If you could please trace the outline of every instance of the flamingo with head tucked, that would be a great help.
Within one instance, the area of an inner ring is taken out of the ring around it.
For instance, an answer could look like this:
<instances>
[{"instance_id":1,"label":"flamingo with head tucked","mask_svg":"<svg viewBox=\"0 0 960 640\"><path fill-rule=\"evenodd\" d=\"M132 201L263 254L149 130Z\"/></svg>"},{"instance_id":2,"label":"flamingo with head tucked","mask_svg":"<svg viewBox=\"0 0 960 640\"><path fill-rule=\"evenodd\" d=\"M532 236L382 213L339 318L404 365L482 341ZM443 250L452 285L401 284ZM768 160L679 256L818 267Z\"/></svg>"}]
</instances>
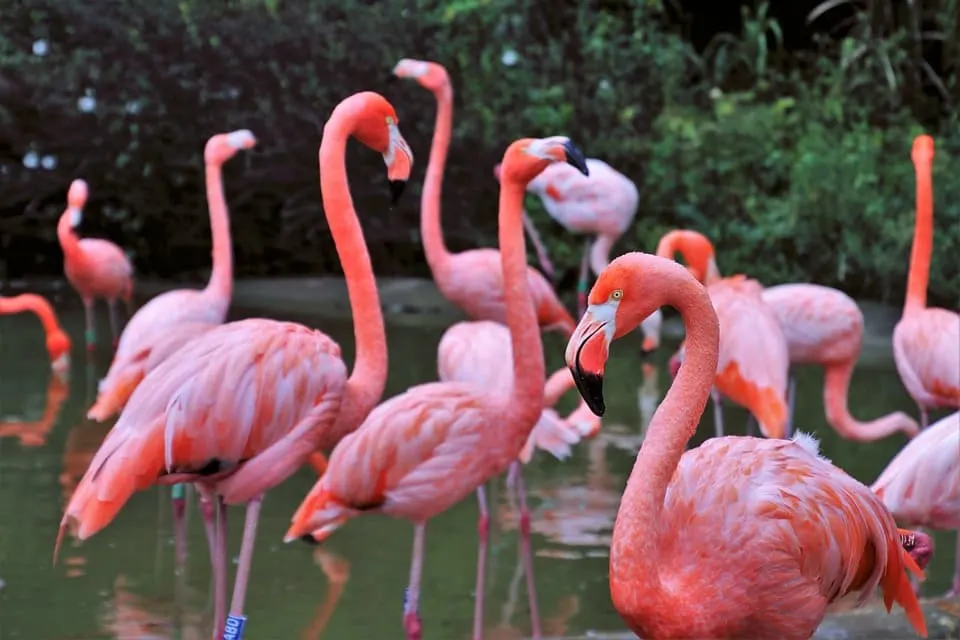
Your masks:
<instances>
[{"instance_id":1,"label":"flamingo with head tucked","mask_svg":"<svg viewBox=\"0 0 960 640\"><path fill-rule=\"evenodd\" d=\"M899 602L919 635L927 635L923 614L906 572L922 573L904 547L892 515L870 490L819 455L816 439L800 432L792 440L720 436L686 452L716 378L722 329L710 295L680 264L646 254L632 253L616 258L598 278L588 298L589 306L567 346L566 359L582 395L596 414L604 414L603 375L611 343L632 330L655 309L666 304L679 310L686 332L686 360L652 420L623 495L612 534L609 580L613 605L632 631L643 638L776 638L784 640L806 640L812 636L830 605L850 595L861 605L880 587L887 609Z\"/></svg>"},{"instance_id":2,"label":"flamingo with head tucked","mask_svg":"<svg viewBox=\"0 0 960 640\"><path fill-rule=\"evenodd\" d=\"M916 138L913 145L912 156L916 174L916 217L906 296L902 317L894 328L893 341L895 363L903 384L919 407L921 428L927 427L929 409L939 407L960 408L960 313L940 308L926 307L926 298L933 241L933 202L932 169L934 154L934 142L930 136L922 135Z\"/></svg>"},{"instance_id":3,"label":"flamingo with head tucked","mask_svg":"<svg viewBox=\"0 0 960 640\"><path fill-rule=\"evenodd\" d=\"M522 202L525 184L551 163L566 161L587 172L581 152L565 137L517 140L504 154L499 211L500 258L505 292L512 361L502 365L512 367L512 382L508 385L485 385L474 382L446 381L415 386L379 405L355 433L343 440L331 454L326 472L315 484L294 515L286 541L309 535L321 541L350 519L366 513L381 513L411 521L414 526L414 547L410 578L404 609L404 628L408 639L420 639L422 631L418 603L427 522L512 466L543 410L545 376L543 355L535 308L532 303L522 225ZM521 545L526 567L533 566L529 544ZM532 612L534 638L541 636L535 608ZM517 491L523 497L523 482L517 482Z\"/></svg>"},{"instance_id":4,"label":"flamingo with head tucked","mask_svg":"<svg viewBox=\"0 0 960 640\"><path fill-rule=\"evenodd\" d=\"M96 298L107 299L111 330L115 347L119 336L119 321L117 317L116 301L123 298L129 310L132 304L133 269L128 257L115 243L104 239L90 238L79 239L75 230L82 222L82 211L88 197L88 188L85 181L77 179L70 186L67 197L68 206L58 221L57 234L64 256L64 269L67 279L80 296L85 309L86 327L86 339L88 351L95 350L96 337L93 305Z\"/></svg>"},{"instance_id":5,"label":"flamingo with head tucked","mask_svg":"<svg viewBox=\"0 0 960 640\"><path fill-rule=\"evenodd\" d=\"M213 327L200 339L190 341L144 378L100 448L65 509L59 534L71 526L82 540L107 526L134 492L156 484L194 483L205 500L219 502L218 521L214 537L215 635L223 631L226 585L226 505L248 505L229 621L233 629L245 625L243 610L262 496L290 476L317 450L330 449L359 425L381 397L386 382L387 358L384 324L371 263L349 191L345 163L347 140L352 137L383 156L394 197L399 195L412 167L412 153L399 131L396 111L381 95L367 91L346 98L334 110L324 128L319 155L322 205L344 270L353 317L356 346L355 367L348 378L339 345L319 331L295 323L253 318Z\"/></svg>"}]
</instances>

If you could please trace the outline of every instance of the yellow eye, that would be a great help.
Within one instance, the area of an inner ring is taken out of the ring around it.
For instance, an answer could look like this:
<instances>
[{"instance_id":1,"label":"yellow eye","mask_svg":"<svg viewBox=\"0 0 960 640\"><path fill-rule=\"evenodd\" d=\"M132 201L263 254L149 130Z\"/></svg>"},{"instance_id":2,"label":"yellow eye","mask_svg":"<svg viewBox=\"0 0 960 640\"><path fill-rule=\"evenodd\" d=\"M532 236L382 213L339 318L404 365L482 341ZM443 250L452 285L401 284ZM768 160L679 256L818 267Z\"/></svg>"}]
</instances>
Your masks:
<instances>
[{"instance_id":1,"label":"yellow eye","mask_svg":"<svg viewBox=\"0 0 960 640\"><path fill-rule=\"evenodd\" d=\"M619 300L621 299L623 295L623 291L620 289L616 289L611 293L610 298L613 300Z\"/></svg>"}]
</instances>

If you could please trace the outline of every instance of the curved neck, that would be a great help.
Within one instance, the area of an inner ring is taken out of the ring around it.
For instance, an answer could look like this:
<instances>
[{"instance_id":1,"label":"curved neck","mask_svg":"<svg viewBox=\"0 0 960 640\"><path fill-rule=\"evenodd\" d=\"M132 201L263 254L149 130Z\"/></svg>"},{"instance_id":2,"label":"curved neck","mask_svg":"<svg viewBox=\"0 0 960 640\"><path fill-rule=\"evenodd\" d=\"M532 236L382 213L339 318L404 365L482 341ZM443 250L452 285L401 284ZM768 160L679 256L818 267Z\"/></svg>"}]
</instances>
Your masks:
<instances>
[{"instance_id":1,"label":"curved neck","mask_svg":"<svg viewBox=\"0 0 960 640\"><path fill-rule=\"evenodd\" d=\"M609 256L616 239L607 235L598 235L596 239L593 243L590 252L590 263L594 276L598 276L606 268L610 260Z\"/></svg>"},{"instance_id":2,"label":"curved neck","mask_svg":"<svg viewBox=\"0 0 960 640\"><path fill-rule=\"evenodd\" d=\"M46 299L34 294L22 294L14 297L0 297L0 314L10 314L28 311L37 315L47 335L62 331L52 307Z\"/></svg>"},{"instance_id":3,"label":"curved neck","mask_svg":"<svg viewBox=\"0 0 960 640\"><path fill-rule=\"evenodd\" d=\"M684 363L662 402L651 419L645 439L634 465L618 511L611 547L611 582L632 582L635 588L629 590L639 598L659 588L658 557L660 517L667 488L688 442L694 433L709 396L716 370L719 344L719 324L706 290L687 274L683 267L675 263L665 263L644 271L643 278L661 291L651 295L678 310L684 323L686 339Z\"/></svg>"},{"instance_id":4,"label":"curved neck","mask_svg":"<svg viewBox=\"0 0 960 640\"><path fill-rule=\"evenodd\" d=\"M437 110L435 126L421 200L421 237L427 262L435 278L438 272L444 270L451 256L444 242L441 220L441 194L444 169L452 132L453 104L453 90L448 81L435 94L437 102Z\"/></svg>"},{"instance_id":5,"label":"curved neck","mask_svg":"<svg viewBox=\"0 0 960 640\"><path fill-rule=\"evenodd\" d=\"M68 208L61 216L58 222L57 229L57 237L63 251L65 261L69 261L78 262L83 260L83 253L79 245L79 238L71 225L72 209Z\"/></svg>"},{"instance_id":6,"label":"curved neck","mask_svg":"<svg viewBox=\"0 0 960 640\"><path fill-rule=\"evenodd\" d=\"M229 216L224 194L221 165L214 163L208 163L205 168L206 194L209 211L213 249L212 254L212 269L210 279L205 291L227 300L231 299L233 284L233 260Z\"/></svg>"},{"instance_id":7,"label":"curved neck","mask_svg":"<svg viewBox=\"0 0 960 640\"><path fill-rule=\"evenodd\" d=\"M914 236L912 246L904 313L925 308L933 241L933 204L932 171L931 163L921 161L915 163L916 181L916 210Z\"/></svg>"},{"instance_id":8,"label":"curved neck","mask_svg":"<svg viewBox=\"0 0 960 640\"><path fill-rule=\"evenodd\" d=\"M511 179L501 181L499 204L499 243L504 286L507 322L511 340L514 379L509 398L508 414L514 424L523 425L528 433L533 427L542 411L545 381L545 367L541 340L536 312L528 287L526 253L522 219L523 211L524 186Z\"/></svg>"},{"instance_id":9,"label":"curved neck","mask_svg":"<svg viewBox=\"0 0 960 640\"><path fill-rule=\"evenodd\" d=\"M361 227L358 221L349 189L345 161L347 139L352 133L357 114L345 109L337 109L325 126L319 153L320 177L323 206L340 261L343 267L353 319L356 350L355 363L346 385L346 391L334 430L336 436L355 430L380 399L384 390L387 374L387 354L385 330L375 278Z\"/></svg>"},{"instance_id":10,"label":"curved neck","mask_svg":"<svg viewBox=\"0 0 960 640\"><path fill-rule=\"evenodd\" d=\"M825 383L823 396L827 422L844 438L867 442L886 437L898 431L909 431L910 427L907 416L901 412L891 413L871 421L861 422L850 414L848 406L848 389L856 361L852 360L825 366Z\"/></svg>"}]
</instances>

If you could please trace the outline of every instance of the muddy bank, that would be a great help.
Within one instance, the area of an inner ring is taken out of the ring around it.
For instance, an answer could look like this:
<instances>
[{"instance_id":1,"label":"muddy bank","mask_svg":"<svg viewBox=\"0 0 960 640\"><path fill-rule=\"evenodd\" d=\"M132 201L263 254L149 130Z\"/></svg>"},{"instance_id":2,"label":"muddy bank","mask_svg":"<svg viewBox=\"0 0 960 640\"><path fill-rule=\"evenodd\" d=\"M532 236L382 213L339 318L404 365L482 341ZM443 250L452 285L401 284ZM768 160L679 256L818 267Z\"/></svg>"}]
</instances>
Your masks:
<instances>
[{"instance_id":1,"label":"muddy bank","mask_svg":"<svg viewBox=\"0 0 960 640\"><path fill-rule=\"evenodd\" d=\"M235 281L233 304L234 309L256 311L265 315L300 314L334 317L349 316L349 305L344 279L335 277L297 277L293 278L246 278ZM431 279L378 277L378 287L384 312L389 321L404 324L424 324L441 327L466 318L463 314L444 299ZM867 366L875 362L886 362L892 360L891 333L900 315L900 309L869 301L858 301L865 318L864 343L860 363ZM30 290L55 293L57 298L70 304L78 301L63 279L36 279L29 282L10 282L7 291ZM202 288L201 284L140 280L135 283L138 306L159 293L178 287ZM675 313L669 311L662 328L663 338L673 341L682 338L683 327Z\"/></svg>"},{"instance_id":2,"label":"muddy bank","mask_svg":"<svg viewBox=\"0 0 960 640\"><path fill-rule=\"evenodd\" d=\"M881 605L876 605L857 610L834 614L827 617L813 636L813 640L907 640L918 637L904 616L896 609L889 615ZM960 636L960 598L952 599L924 599L922 603L928 628L928 640L957 640ZM554 640L637 640L637 636L628 632L590 632L585 635L551 639Z\"/></svg>"}]
</instances>

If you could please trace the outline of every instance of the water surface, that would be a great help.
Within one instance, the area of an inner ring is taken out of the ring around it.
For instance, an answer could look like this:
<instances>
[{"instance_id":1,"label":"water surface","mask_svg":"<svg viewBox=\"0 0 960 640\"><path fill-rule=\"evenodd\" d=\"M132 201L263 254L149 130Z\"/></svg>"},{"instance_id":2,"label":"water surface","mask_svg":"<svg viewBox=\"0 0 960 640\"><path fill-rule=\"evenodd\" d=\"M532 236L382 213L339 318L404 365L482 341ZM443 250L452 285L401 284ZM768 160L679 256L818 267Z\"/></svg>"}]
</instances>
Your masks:
<instances>
[{"instance_id":1,"label":"water surface","mask_svg":"<svg viewBox=\"0 0 960 640\"><path fill-rule=\"evenodd\" d=\"M185 571L175 576L169 490L161 487L137 494L110 526L82 545L68 539L56 567L50 567L53 544L64 504L109 428L84 419L97 382L109 366L107 311L98 307L100 348L89 363L82 350L83 312L69 291L57 306L66 329L76 342L69 386L59 385L51 376L39 325L31 314L0 318L0 625L0 639L53 640L210 638L209 561L201 521L194 504L189 511L189 558ZM665 344L645 376L638 359L639 338L630 335L614 348L605 383L608 412L600 436L579 446L571 459L560 462L540 453L526 469L534 530L535 570L545 634L560 635L623 628L608 598L607 546L620 495L646 423L669 382L664 363L675 345ZM247 637L254 639L329 638L398 638L412 542L411 525L377 515L352 520L320 547L281 543L291 515L316 478L306 468L267 495L264 503L247 605ZM468 499L429 524L421 606L426 639L458 639L470 637L476 557L476 504ZM492 521L486 597L486 638L521 638L529 634L525 587L517 552L516 516L500 478L489 486ZM819 436L824 454L862 481L871 482L907 439L899 435L868 445L841 440L823 421L821 369L809 366L798 371L796 425ZM435 327L389 326L390 369L387 397L435 376L435 352L442 331ZM917 413L888 358L866 358L854 376L849 402L856 416L867 419L896 409ZM938 533L924 593L941 594L949 585L955 546L953 533ZM352 328L348 321L289 316L285 318L321 328L342 345L345 361L353 361ZM564 344L558 336L548 335L545 342L549 371L561 365ZM231 509L231 557L237 558L243 510ZM736 408L726 408L728 432L743 433L746 413ZM713 433L712 412L707 410L695 443ZM233 313L233 319L268 313L246 310ZM566 411L576 401L572 394L561 405Z\"/></svg>"}]
</instances>

